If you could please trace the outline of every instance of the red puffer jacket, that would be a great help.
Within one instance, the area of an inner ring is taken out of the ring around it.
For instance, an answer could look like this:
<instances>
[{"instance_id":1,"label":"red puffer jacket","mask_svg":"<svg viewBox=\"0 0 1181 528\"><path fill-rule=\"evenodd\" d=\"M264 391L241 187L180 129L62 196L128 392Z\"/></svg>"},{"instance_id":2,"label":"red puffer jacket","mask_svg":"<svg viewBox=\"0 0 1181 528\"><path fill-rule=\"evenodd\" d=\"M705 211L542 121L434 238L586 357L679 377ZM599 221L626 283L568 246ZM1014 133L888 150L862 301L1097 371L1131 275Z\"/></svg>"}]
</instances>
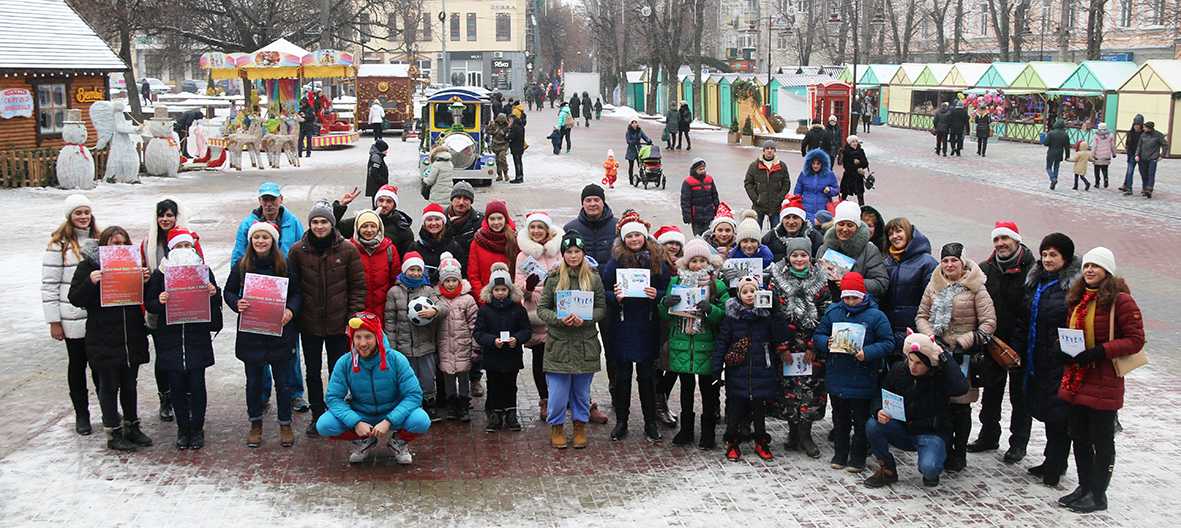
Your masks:
<instances>
[{"instance_id":1,"label":"red puffer jacket","mask_svg":"<svg viewBox=\"0 0 1181 528\"><path fill-rule=\"evenodd\" d=\"M1124 396L1124 378L1118 377L1110 359L1133 354L1141 350L1145 343L1143 324L1141 311L1129 293L1119 293L1115 300L1115 333L1117 337L1109 335L1110 307L1097 306L1093 322L1095 344L1103 346L1107 359L1084 366L1083 377L1080 384L1069 388L1065 382L1060 385L1058 397L1069 404L1085 406L1097 410L1117 410L1122 407ZM1069 367L1064 375L1064 382L1070 371ZM1067 313L1074 313L1073 306Z\"/></svg>"},{"instance_id":2,"label":"red puffer jacket","mask_svg":"<svg viewBox=\"0 0 1181 528\"><path fill-rule=\"evenodd\" d=\"M372 253L368 252L361 243L354 239L349 240L357 250L364 269L366 287L365 310L376 315L383 316L388 291L400 271L401 263L401 258L397 249L389 238L385 237L374 249Z\"/></svg>"},{"instance_id":3,"label":"red puffer jacket","mask_svg":"<svg viewBox=\"0 0 1181 528\"><path fill-rule=\"evenodd\" d=\"M509 267L509 274L512 276L516 255L509 256L503 252L497 252L482 245L478 237L471 242L468 256L467 271L467 277L471 285L473 294L479 302L479 294L490 278L492 264L499 262L504 263ZM515 233L509 232L508 236L515 237Z\"/></svg>"}]
</instances>

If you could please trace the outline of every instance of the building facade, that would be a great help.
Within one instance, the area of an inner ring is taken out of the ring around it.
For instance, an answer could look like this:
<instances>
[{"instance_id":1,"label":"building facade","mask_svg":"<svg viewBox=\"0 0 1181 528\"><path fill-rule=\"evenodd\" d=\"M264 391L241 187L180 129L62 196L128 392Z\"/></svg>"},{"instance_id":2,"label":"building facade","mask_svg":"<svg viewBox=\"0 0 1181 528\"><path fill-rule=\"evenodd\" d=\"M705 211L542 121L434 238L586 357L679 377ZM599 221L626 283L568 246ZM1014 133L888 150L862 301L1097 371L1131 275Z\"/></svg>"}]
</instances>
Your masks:
<instances>
[{"instance_id":1,"label":"building facade","mask_svg":"<svg viewBox=\"0 0 1181 528\"><path fill-rule=\"evenodd\" d=\"M767 73L769 63L772 70L778 71L779 66L800 64L797 38L798 26L803 24L806 10L815 4L822 9L827 9L828 2L816 2L809 0L719 0L717 12L717 36L714 56L727 63L735 72L750 73Z\"/></svg>"}]
</instances>

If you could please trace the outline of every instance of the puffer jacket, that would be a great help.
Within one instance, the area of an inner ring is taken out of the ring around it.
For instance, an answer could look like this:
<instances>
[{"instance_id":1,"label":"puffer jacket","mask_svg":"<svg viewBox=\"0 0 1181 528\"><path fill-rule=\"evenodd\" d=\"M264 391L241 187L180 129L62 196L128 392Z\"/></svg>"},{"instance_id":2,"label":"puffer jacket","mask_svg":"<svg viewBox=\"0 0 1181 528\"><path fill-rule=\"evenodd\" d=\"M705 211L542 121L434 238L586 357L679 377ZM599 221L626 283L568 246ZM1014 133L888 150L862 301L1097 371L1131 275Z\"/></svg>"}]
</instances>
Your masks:
<instances>
[{"instance_id":1,"label":"puffer jacket","mask_svg":"<svg viewBox=\"0 0 1181 528\"><path fill-rule=\"evenodd\" d=\"M317 336L342 335L346 333L346 323L349 316L365 308L366 293L365 272L358 251L335 231L330 235L336 237L323 254L317 253L310 243L311 231L292 247L288 256L288 270L291 280L299 285L303 302L299 316L301 332Z\"/></svg>"},{"instance_id":2,"label":"puffer jacket","mask_svg":"<svg viewBox=\"0 0 1181 528\"><path fill-rule=\"evenodd\" d=\"M660 348L660 337L657 306L667 288L670 272L667 263L661 264L661 273L650 273L650 286L658 291L656 299L638 298L626 298L620 301L613 292L617 281L616 270L629 268L652 269L647 265L650 258L657 258L650 247L656 243L649 241L649 249L643 250L635 258L634 265L623 264L628 252L621 241L616 244L613 258L599 269L604 289L607 294L608 319L612 326L608 333L611 340L611 346L607 347L608 354L615 354L614 361L639 362L651 360L657 356Z\"/></svg>"},{"instance_id":3,"label":"puffer jacket","mask_svg":"<svg viewBox=\"0 0 1181 528\"><path fill-rule=\"evenodd\" d=\"M788 340L786 325L767 309L757 309L744 306L735 297L726 301L724 318L719 327L711 360L713 372L723 372L727 397L770 400L781 398L782 363L776 350L779 344ZM733 365L726 365L725 358L733 346L740 350L741 362Z\"/></svg>"},{"instance_id":4,"label":"puffer jacket","mask_svg":"<svg viewBox=\"0 0 1181 528\"><path fill-rule=\"evenodd\" d=\"M785 196L791 189L791 179L786 163L779 159L775 159L767 162L760 153L759 158L749 164L744 179L744 188L754 210L765 215L774 215L778 212Z\"/></svg>"},{"instance_id":5,"label":"puffer jacket","mask_svg":"<svg viewBox=\"0 0 1181 528\"><path fill-rule=\"evenodd\" d=\"M1024 379L1027 405L1031 416L1043 422L1064 422L1067 418L1067 404L1059 398L1058 391L1063 369L1057 329L1066 327L1067 318L1066 293L1075 280L1080 280L1081 258L1073 255L1070 263L1055 273L1046 272L1039 260L1030 271L1025 282L1025 295L1022 309L1017 318L1017 329L1010 344L1023 357Z\"/></svg>"},{"instance_id":6,"label":"puffer jacket","mask_svg":"<svg viewBox=\"0 0 1181 528\"><path fill-rule=\"evenodd\" d=\"M602 351L597 324L605 319L607 313L606 298L600 276L592 270L591 275L591 290L594 294L593 321L584 321L582 325L575 327L569 327L563 324L557 316L555 300L559 273L550 274L547 278L537 310L538 317L547 324L547 344L544 356L543 369L546 373L567 374L578 374L593 373L600 370ZM578 285L578 272L572 269L568 271L570 284Z\"/></svg>"},{"instance_id":7,"label":"puffer jacket","mask_svg":"<svg viewBox=\"0 0 1181 528\"><path fill-rule=\"evenodd\" d=\"M523 346L532 333L527 312L521 304L520 292L514 288L509 298L498 300L491 298L491 287L485 287L481 294L483 303L479 309L473 334L474 338L481 348L481 366L486 370L494 372L511 372L523 369ZM517 340L516 347L497 347L495 343L502 331L506 331Z\"/></svg>"},{"instance_id":8,"label":"puffer jacket","mask_svg":"<svg viewBox=\"0 0 1181 528\"><path fill-rule=\"evenodd\" d=\"M158 326L152 333L153 342L157 356L156 361L160 368L167 371L184 371L211 367L215 362L211 333L220 332L224 326L221 308L222 293L211 273L208 280L218 291L209 297L211 321L207 323L166 324L166 305L160 303L159 296L165 289L164 275L162 269L156 269L145 286L144 300L147 312L158 316Z\"/></svg>"},{"instance_id":9,"label":"puffer jacket","mask_svg":"<svg viewBox=\"0 0 1181 528\"><path fill-rule=\"evenodd\" d=\"M426 271L432 284L438 284L438 269L443 252L449 252L461 263L461 267L466 266L468 245L460 246L459 239L452 237L447 237L445 231L442 238L437 239L432 237L428 232L421 228L419 228L419 237L414 247L423 259L426 266ZM396 274L391 277L391 284Z\"/></svg>"},{"instance_id":10,"label":"puffer jacket","mask_svg":"<svg viewBox=\"0 0 1181 528\"><path fill-rule=\"evenodd\" d=\"M256 364L266 362L279 362L288 360L295 346L298 321L302 298L298 284L293 280L289 280L285 307L293 312L296 316L284 326L282 336L273 336L241 331L236 332L235 357L247 364ZM243 299L244 275L239 262L234 262L232 266L223 291L224 300L231 310L238 314L238 301ZM272 262L258 261L252 273L271 276L276 276Z\"/></svg>"},{"instance_id":11,"label":"puffer jacket","mask_svg":"<svg viewBox=\"0 0 1181 528\"><path fill-rule=\"evenodd\" d=\"M874 298L867 296L860 304L850 307L840 300L830 304L814 333L813 342L818 358L825 361L827 386L830 393L842 398L871 399L878 397L878 379L883 360L894 349L893 336L888 319L878 308ZM843 353L830 353L830 342L834 323L856 323L865 328L862 346L865 361L858 361L854 355Z\"/></svg>"},{"instance_id":12,"label":"puffer jacket","mask_svg":"<svg viewBox=\"0 0 1181 528\"><path fill-rule=\"evenodd\" d=\"M42 263L42 284L41 289L42 305L46 323L61 323L66 339L79 339L86 336L86 309L69 304L68 297L72 279L80 260L81 255L68 248L64 249L58 243L47 246Z\"/></svg>"},{"instance_id":13,"label":"puffer jacket","mask_svg":"<svg viewBox=\"0 0 1181 528\"><path fill-rule=\"evenodd\" d=\"M355 239L348 240L356 249L363 268L366 287L366 293L364 305L364 310L376 315L384 313L384 308L387 293L401 267L401 257L390 239L383 237L382 241L371 252Z\"/></svg>"},{"instance_id":14,"label":"puffer jacket","mask_svg":"<svg viewBox=\"0 0 1181 528\"><path fill-rule=\"evenodd\" d=\"M889 285L882 301L882 306L892 326L896 347L895 353L901 354L902 341L906 338L906 330L915 328L915 318L925 290L939 262L931 255L930 240L915 227L912 231L912 238L903 253L900 260L896 260L889 254L883 258L889 281Z\"/></svg>"},{"instance_id":15,"label":"puffer jacket","mask_svg":"<svg viewBox=\"0 0 1181 528\"><path fill-rule=\"evenodd\" d=\"M1149 130L1146 128L1140 137L1137 148L1137 153L1140 161L1144 161L1159 160L1163 153L1167 151L1168 141L1164 134L1156 130Z\"/></svg>"},{"instance_id":16,"label":"puffer jacket","mask_svg":"<svg viewBox=\"0 0 1181 528\"><path fill-rule=\"evenodd\" d=\"M890 283L888 274L883 257L876 247L869 242L869 232L867 226L861 225L854 236L848 240L842 241L837 238L835 228L830 228L824 235L824 244L815 258L818 262L827 250L832 249L854 259L854 266L850 271L858 272L863 276L868 293L878 299L882 299L888 290ZM839 302L839 288L831 284L834 296L833 302Z\"/></svg>"},{"instance_id":17,"label":"puffer jacket","mask_svg":"<svg viewBox=\"0 0 1181 528\"><path fill-rule=\"evenodd\" d=\"M725 314L726 303L730 297L724 282L720 280L714 280L710 299L711 309L705 317L700 333L687 334L679 322L685 318L669 314L669 307L660 302L658 308L660 317L669 322L668 347L670 371L674 372L701 375L713 375L712 356L716 344L715 339L716 332ZM671 295L674 287L680 286L680 278L675 276L670 280L666 295Z\"/></svg>"},{"instance_id":18,"label":"puffer jacket","mask_svg":"<svg viewBox=\"0 0 1181 528\"><path fill-rule=\"evenodd\" d=\"M1101 165L1099 166L1109 165L1111 160L1117 155L1114 136L1108 131L1096 131L1093 140L1092 157L1094 165Z\"/></svg>"},{"instance_id":19,"label":"puffer jacket","mask_svg":"<svg viewBox=\"0 0 1181 528\"><path fill-rule=\"evenodd\" d=\"M831 159L825 151L819 149L815 149L808 152L804 160L804 164L797 178L793 193L801 196L803 201L803 207L807 215L806 221L811 222L817 212L825 209L832 198L839 196L839 183L831 168ZM812 172L811 165L813 159L818 159L822 161L821 172Z\"/></svg>"},{"instance_id":20,"label":"puffer jacket","mask_svg":"<svg viewBox=\"0 0 1181 528\"><path fill-rule=\"evenodd\" d=\"M1095 410L1114 411L1123 407L1125 379L1117 375L1111 360L1137 353L1146 345L1141 311L1125 286L1121 284L1121 291L1114 300L1114 335L1110 335L1112 306L1094 306L1093 337L1094 346L1102 346L1105 355L1103 359L1079 366L1082 371L1081 381L1076 384L1069 381L1069 367L1059 389L1057 396L1068 404L1084 406ZM1066 312L1073 313L1074 306Z\"/></svg>"},{"instance_id":21,"label":"puffer jacket","mask_svg":"<svg viewBox=\"0 0 1181 528\"><path fill-rule=\"evenodd\" d=\"M331 414L351 429L366 417L382 416L396 427L404 423L411 413L422 406L422 390L408 359L402 355L394 352L388 341L383 337L387 368L381 368L380 350L369 358L356 357L359 372L354 372L353 359L354 351L339 358L333 367L324 396L326 407Z\"/></svg>"},{"instance_id":22,"label":"puffer jacket","mask_svg":"<svg viewBox=\"0 0 1181 528\"><path fill-rule=\"evenodd\" d=\"M996 327L996 318L994 306L985 286L986 276L975 262L964 258L964 274L958 281L952 282L945 277L941 268L936 269L923 294L923 298L916 315L917 330L923 334L934 335L950 347L949 351L961 365L970 359L970 354L977 342L976 331L992 336ZM938 293L956 283L965 289L950 299L950 306L940 306L935 303ZM950 310L950 319L947 329L940 334L935 332L933 319L943 310ZM952 403L971 403L978 398L978 390L974 387L965 395L953 398Z\"/></svg>"},{"instance_id":23,"label":"puffer jacket","mask_svg":"<svg viewBox=\"0 0 1181 528\"><path fill-rule=\"evenodd\" d=\"M470 371L473 359L479 348L473 337L477 314L479 308L475 299L471 294L471 287L468 281L462 279L461 294L451 300L440 294L439 303L446 305L445 315L437 325L436 343L438 354L438 364L441 371L450 375Z\"/></svg>"},{"instance_id":24,"label":"puffer jacket","mask_svg":"<svg viewBox=\"0 0 1181 528\"><path fill-rule=\"evenodd\" d=\"M583 235L586 248L586 254L592 257L600 266L610 260L612 248L616 235L615 229L616 221L612 211L608 205L604 204L603 212L598 219L591 220L586 215L585 211L581 210L577 218L567 223L564 227L565 232L575 231Z\"/></svg>"},{"instance_id":25,"label":"puffer jacket","mask_svg":"<svg viewBox=\"0 0 1181 528\"><path fill-rule=\"evenodd\" d=\"M882 383L883 388L903 397L906 415L905 428L912 435L924 434L931 435L939 434L947 424L943 423L947 418L947 405L950 400L968 393L969 386L960 369L950 364L941 364L924 375L917 377L912 375L906 362L899 362L889 369ZM875 411L871 416L877 416Z\"/></svg>"},{"instance_id":26,"label":"puffer jacket","mask_svg":"<svg viewBox=\"0 0 1181 528\"><path fill-rule=\"evenodd\" d=\"M522 272L523 264L530 258L534 258L547 273L555 273L561 261L560 244L566 231L556 226L550 226L549 231L549 238L545 244L538 244L529 237L528 229L519 230L517 236L517 243L520 250L517 256L514 277L514 285L523 292L523 305L527 310L532 329L531 338L524 344L528 346L546 343L546 325L537 314L537 309L542 293L543 285L539 282L532 292L526 291L527 273Z\"/></svg>"},{"instance_id":27,"label":"puffer jacket","mask_svg":"<svg viewBox=\"0 0 1181 528\"><path fill-rule=\"evenodd\" d=\"M400 255L405 255L411 250L414 243L414 234L412 230L412 219L403 211L395 209L388 214L381 214L375 201L371 208L378 213L384 229L384 233L394 244ZM339 201L333 201L333 212L337 222L337 231L346 239L352 239L355 229L355 217L351 216L347 218L343 216L348 210L348 206L340 204ZM281 237L286 236L285 232Z\"/></svg>"},{"instance_id":28,"label":"puffer jacket","mask_svg":"<svg viewBox=\"0 0 1181 528\"><path fill-rule=\"evenodd\" d=\"M439 294L434 287L426 285L410 290L404 285L396 281L388 291L383 321L383 328L388 337L392 337L395 348L407 357L423 357L437 352L436 348L437 328L439 322L447 317L448 306L441 302ZM409 317L408 307L410 300L420 297L428 297L438 312L428 325L421 326L414 325Z\"/></svg>"},{"instance_id":29,"label":"puffer jacket","mask_svg":"<svg viewBox=\"0 0 1181 528\"><path fill-rule=\"evenodd\" d=\"M760 244L754 255L749 255L745 253L740 245L736 244L725 257L726 259L743 258L758 258L762 259L762 267L765 268L775 262L772 253L768 247Z\"/></svg>"},{"instance_id":30,"label":"puffer jacket","mask_svg":"<svg viewBox=\"0 0 1181 528\"><path fill-rule=\"evenodd\" d=\"M638 149L642 143L652 144L652 140L639 128L634 129L629 126L626 131L625 138L627 144L626 159L632 161L638 159Z\"/></svg>"},{"instance_id":31,"label":"puffer jacket","mask_svg":"<svg viewBox=\"0 0 1181 528\"><path fill-rule=\"evenodd\" d=\"M688 224L708 224L714 217L720 202L718 193L713 178L707 174L702 177L691 173L682 183L680 194L680 203L682 222ZM702 160L694 160L693 167L697 165Z\"/></svg>"},{"instance_id":32,"label":"puffer jacket","mask_svg":"<svg viewBox=\"0 0 1181 528\"><path fill-rule=\"evenodd\" d=\"M811 254L816 255L823 243L823 236L821 232L812 227L811 223L805 221L800 232L793 234L788 234L781 221L774 229L768 231L761 239L761 243L771 251L774 262L780 262L787 256L786 245L788 239L800 237L809 239L811 243Z\"/></svg>"},{"instance_id":33,"label":"puffer jacket","mask_svg":"<svg viewBox=\"0 0 1181 528\"><path fill-rule=\"evenodd\" d=\"M438 154L438 158L430 164L422 179L422 186L429 190L425 197L428 201L445 207L450 204L450 196L454 187L456 170L452 164L449 153L443 152Z\"/></svg>"},{"instance_id":34,"label":"puffer jacket","mask_svg":"<svg viewBox=\"0 0 1181 528\"><path fill-rule=\"evenodd\" d=\"M91 366L95 368L114 369L144 364L149 361L147 338L142 306L128 306L100 307L100 286L90 281L91 271L100 270L97 244L89 243L83 247L83 259L76 267L67 296L73 306L87 310L85 334L86 356Z\"/></svg>"},{"instance_id":35,"label":"puffer jacket","mask_svg":"<svg viewBox=\"0 0 1181 528\"><path fill-rule=\"evenodd\" d=\"M804 138L801 143L801 156L806 156L808 152L818 149L825 152L831 150L831 139L829 135L822 124L814 123L805 134Z\"/></svg>"},{"instance_id":36,"label":"puffer jacket","mask_svg":"<svg viewBox=\"0 0 1181 528\"><path fill-rule=\"evenodd\" d=\"M680 114L678 110L674 108L667 111L665 115L664 134L669 135L676 134L679 130L679 126Z\"/></svg>"}]
</instances>

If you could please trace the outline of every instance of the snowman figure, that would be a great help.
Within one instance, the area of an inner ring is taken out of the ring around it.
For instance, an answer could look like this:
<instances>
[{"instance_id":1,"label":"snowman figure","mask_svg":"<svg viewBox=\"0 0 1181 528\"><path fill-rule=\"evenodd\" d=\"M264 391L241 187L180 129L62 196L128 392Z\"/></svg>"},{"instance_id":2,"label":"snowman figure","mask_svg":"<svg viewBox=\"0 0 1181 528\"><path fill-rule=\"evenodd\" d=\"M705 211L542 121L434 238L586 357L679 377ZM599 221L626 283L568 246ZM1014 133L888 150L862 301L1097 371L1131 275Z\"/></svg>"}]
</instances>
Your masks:
<instances>
[{"instance_id":1,"label":"snowman figure","mask_svg":"<svg viewBox=\"0 0 1181 528\"><path fill-rule=\"evenodd\" d=\"M85 144L88 137L88 133L80 109L69 109L67 113L67 117L63 124L62 137L66 144L59 152L56 163L56 171L59 187L63 189L76 189L87 190L95 188L95 168L92 154Z\"/></svg>"},{"instance_id":2,"label":"snowman figure","mask_svg":"<svg viewBox=\"0 0 1181 528\"><path fill-rule=\"evenodd\" d=\"M140 158L137 149L139 130L124 114L124 106L122 102L99 101L92 104L90 110L91 120L99 136L96 145L96 149L110 148L104 177L109 183L139 183Z\"/></svg>"},{"instance_id":3,"label":"snowman figure","mask_svg":"<svg viewBox=\"0 0 1181 528\"><path fill-rule=\"evenodd\" d=\"M180 149L178 139L175 135L173 128L175 123L168 114L167 106L156 105L154 109L154 115L146 124L148 132L152 137L145 150L144 161L146 172L151 175L158 176L176 177L179 170Z\"/></svg>"}]
</instances>

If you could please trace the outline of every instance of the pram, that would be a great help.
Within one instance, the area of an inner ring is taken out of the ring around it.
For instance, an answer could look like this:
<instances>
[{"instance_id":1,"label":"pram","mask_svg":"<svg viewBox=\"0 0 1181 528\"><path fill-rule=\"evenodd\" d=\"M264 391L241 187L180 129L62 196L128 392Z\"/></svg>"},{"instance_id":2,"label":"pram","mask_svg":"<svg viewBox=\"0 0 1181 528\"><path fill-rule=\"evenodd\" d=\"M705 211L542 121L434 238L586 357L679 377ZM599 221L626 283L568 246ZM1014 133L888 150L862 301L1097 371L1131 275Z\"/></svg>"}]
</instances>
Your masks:
<instances>
[{"instance_id":1,"label":"pram","mask_svg":"<svg viewBox=\"0 0 1181 528\"><path fill-rule=\"evenodd\" d=\"M666 179L663 173L661 155L661 151L659 146L647 144L639 146L637 155L637 159L640 164L640 168L638 176L629 176L630 183L636 187L642 182L646 190L650 184L662 188L666 188Z\"/></svg>"}]
</instances>

